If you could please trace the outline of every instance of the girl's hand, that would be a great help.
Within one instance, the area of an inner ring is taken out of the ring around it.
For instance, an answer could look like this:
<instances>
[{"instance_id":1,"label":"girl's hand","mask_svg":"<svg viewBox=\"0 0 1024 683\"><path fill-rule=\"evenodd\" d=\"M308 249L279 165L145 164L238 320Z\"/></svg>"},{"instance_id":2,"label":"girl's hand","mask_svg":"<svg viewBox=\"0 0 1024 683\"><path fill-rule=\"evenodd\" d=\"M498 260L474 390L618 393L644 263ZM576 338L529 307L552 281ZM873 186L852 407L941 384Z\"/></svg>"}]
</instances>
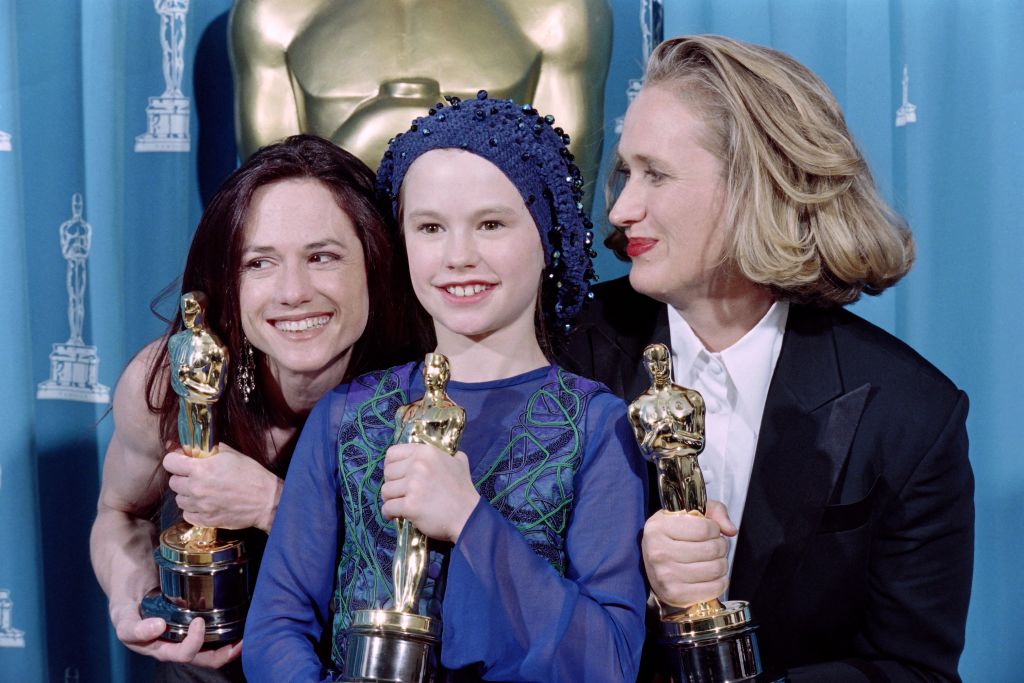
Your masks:
<instances>
[{"instance_id":1,"label":"girl's hand","mask_svg":"<svg viewBox=\"0 0 1024 683\"><path fill-rule=\"evenodd\" d=\"M400 444L389 447L384 459L384 482L381 492L383 501L382 514L389 519L401 517L411 521L421 532L434 539L456 542L480 498L472 483L467 455L460 451L454 457L429 444Z\"/></svg>"}]
</instances>

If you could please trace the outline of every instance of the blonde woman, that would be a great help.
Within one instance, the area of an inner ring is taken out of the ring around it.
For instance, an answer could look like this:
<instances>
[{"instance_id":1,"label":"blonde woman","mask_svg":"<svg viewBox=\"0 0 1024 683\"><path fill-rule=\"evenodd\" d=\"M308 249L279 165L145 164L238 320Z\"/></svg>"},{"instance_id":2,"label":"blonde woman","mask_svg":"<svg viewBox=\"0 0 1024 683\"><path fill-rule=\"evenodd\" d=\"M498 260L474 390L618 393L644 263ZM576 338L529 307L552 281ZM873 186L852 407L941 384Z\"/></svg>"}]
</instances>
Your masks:
<instances>
[{"instance_id":1,"label":"blonde woman","mask_svg":"<svg viewBox=\"0 0 1024 683\"><path fill-rule=\"evenodd\" d=\"M646 523L642 546L651 590L664 602L684 606L719 595L752 601L767 671L795 680L957 680L973 568L973 479L967 456L967 396L904 343L842 308L863 294L878 294L907 274L914 257L913 240L901 219L882 200L831 92L807 68L776 50L715 36L690 36L667 40L652 54L642 91L627 113L619 150L619 182L609 217L617 230L605 242L632 263L629 277L602 285L565 361L575 372L596 378L630 401L647 387L640 354L654 341L670 344L676 383L700 390L707 404L707 449L701 457L710 500L708 519L654 512Z\"/></svg>"}]
</instances>

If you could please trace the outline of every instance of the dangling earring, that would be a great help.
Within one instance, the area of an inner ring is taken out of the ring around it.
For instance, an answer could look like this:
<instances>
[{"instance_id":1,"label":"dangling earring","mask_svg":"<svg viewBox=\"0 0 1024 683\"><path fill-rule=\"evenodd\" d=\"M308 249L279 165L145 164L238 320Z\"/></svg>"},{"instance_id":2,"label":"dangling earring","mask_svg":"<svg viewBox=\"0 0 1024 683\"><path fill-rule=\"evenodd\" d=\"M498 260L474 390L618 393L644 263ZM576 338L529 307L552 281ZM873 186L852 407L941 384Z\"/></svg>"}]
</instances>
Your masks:
<instances>
[{"instance_id":1,"label":"dangling earring","mask_svg":"<svg viewBox=\"0 0 1024 683\"><path fill-rule=\"evenodd\" d=\"M248 404L250 399L250 395L255 391L255 368L253 348L247 337L243 335L242 340L240 365L236 375L236 384L242 395L244 403Z\"/></svg>"}]
</instances>

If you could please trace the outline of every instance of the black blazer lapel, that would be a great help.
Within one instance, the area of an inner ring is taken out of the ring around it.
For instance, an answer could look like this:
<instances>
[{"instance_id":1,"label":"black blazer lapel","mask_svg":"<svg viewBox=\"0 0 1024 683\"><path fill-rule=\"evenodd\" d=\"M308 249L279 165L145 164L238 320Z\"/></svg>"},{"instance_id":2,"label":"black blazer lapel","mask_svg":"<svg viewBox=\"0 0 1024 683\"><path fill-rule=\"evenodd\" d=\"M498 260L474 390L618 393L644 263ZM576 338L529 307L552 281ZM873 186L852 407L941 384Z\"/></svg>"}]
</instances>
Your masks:
<instances>
[{"instance_id":1,"label":"black blazer lapel","mask_svg":"<svg viewBox=\"0 0 1024 683\"><path fill-rule=\"evenodd\" d=\"M783 592L776 587L794 572L808 538L815 533L846 460L871 387L866 384L845 393L832 332L831 313L792 304L786 334L767 397L731 577L730 598L750 600L756 613L766 614Z\"/></svg>"},{"instance_id":2,"label":"black blazer lapel","mask_svg":"<svg viewBox=\"0 0 1024 683\"><path fill-rule=\"evenodd\" d=\"M636 292L629 286L628 279L623 278L601 285L598 289L597 301L593 302L584 326L588 331L591 357L593 361L593 377L602 381L616 394L630 402L649 387L649 381L643 367L642 352L648 344L659 342L670 346L670 338L666 305ZM568 358L568 363L573 367L578 359Z\"/></svg>"},{"instance_id":3,"label":"black blazer lapel","mask_svg":"<svg viewBox=\"0 0 1024 683\"><path fill-rule=\"evenodd\" d=\"M671 348L667 311L667 305L661 304L652 323L634 329L630 336L620 337L619 344L624 356L617 369L622 379L622 395L628 403L635 399L650 387L650 381L643 364L643 351L650 344L661 343Z\"/></svg>"}]
</instances>

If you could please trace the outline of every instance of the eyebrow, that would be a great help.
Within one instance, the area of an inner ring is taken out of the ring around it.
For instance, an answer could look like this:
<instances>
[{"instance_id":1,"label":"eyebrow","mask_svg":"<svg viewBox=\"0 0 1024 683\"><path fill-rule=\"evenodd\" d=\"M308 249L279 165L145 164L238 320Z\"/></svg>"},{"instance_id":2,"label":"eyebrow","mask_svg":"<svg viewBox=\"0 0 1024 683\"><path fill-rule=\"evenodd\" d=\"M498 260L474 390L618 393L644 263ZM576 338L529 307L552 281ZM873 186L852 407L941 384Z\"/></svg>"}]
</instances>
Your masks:
<instances>
[{"instance_id":1,"label":"eyebrow","mask_svg":"<svg viewBox=\"0 0 1024 683\"><path fill-rule=\"evenodd\" d=\"M642 165L651 166L656 166L660 164L660 160L646 154L621 155L621 152L618 156L618 162L621 163L626 162L629 160Z\"/></svg>"},{"instance_id":2,"label":"eyebrow","mask_svg":"<svg viewBox=\"0 0 1024 683\"><path fill-rule=\"evenodd\" d=\"M513 207L501 204L482 207L472 212L471 216L475 221L486 216L513 216L517 213ZM443 214L432 209L417 209L406 214L406 219L414 221L427 219L436 220L443 220Z\"/></svg>"},{"instance_id":3,"label":"eyebrow","mask_svg":"<svg viewBox=\"0 0 1024 683\"><path fill-rule=\"evenodd\" d=\"M331 246L346 250L347 246L338 240L331 238L332 239L320 240L303 245L305 251L310 251ZM243 248L243 253L268 254L272 254L278 252L275 247L267 245L250 245Z\"/></svg>"}]
</instances>

